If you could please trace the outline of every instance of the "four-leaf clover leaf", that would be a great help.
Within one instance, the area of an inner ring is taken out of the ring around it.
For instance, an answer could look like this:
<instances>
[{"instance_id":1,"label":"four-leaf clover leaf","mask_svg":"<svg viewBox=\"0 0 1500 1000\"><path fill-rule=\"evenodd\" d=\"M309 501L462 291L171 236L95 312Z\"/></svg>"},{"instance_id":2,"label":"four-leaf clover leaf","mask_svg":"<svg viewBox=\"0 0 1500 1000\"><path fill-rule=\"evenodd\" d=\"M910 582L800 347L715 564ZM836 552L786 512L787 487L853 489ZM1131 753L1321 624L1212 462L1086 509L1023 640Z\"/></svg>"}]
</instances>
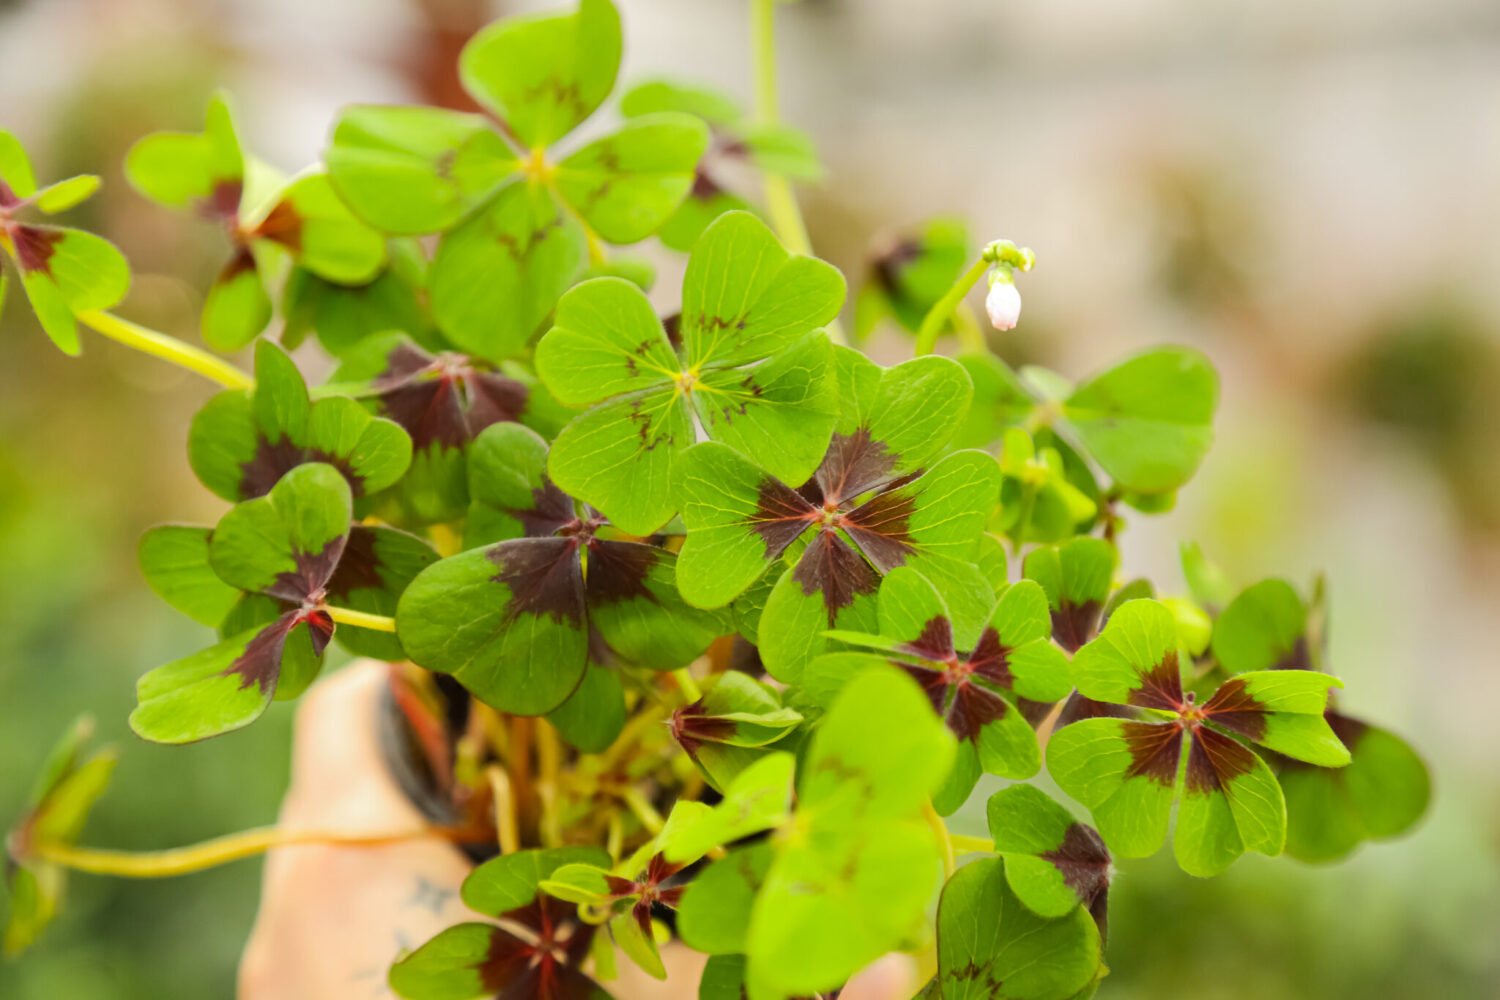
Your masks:
<instances>
[{"instance_id":1,"label":"four-leaf clover leaf","mask_svg":"<svg viewBox=\"0 0 1500 1000\"><path fill-rule=\"evenodd\" d=\"M98 187L97 176L79 175L39 189L29 159L19 141L8 131L0 130L0 246L16 265L24 289L41 326L54 343L66 353L76 355L80 349L75 316L80 313L108 309L124 298L130 283L130 270L122 254L107 240L82 230L19 221L18 215L31 207L49 215L67 210L90 196ZM4 298L5 276L0 273L0 303Z\"/></svg>"},{"instance_id":2,"label":"four-leaf clover leaf","mask_svg":"<svg viewBox=\"0 0 1500 1000\"><path fill-rule=\"evenodd\" d=\"M882 574L902 565L911 565L938 586L960 628L976 624L990 612L993 591L970 561L997 494L998 472L994 460L980 451L955 452L926 468L939 453L967 404L969 385L961 368L946 358L929 355L885 370L848 349L836 350L842 406L830 447L810 480L797 489L739 451L717 442L698 443L678 461L676 480L687 537L678 562L678 583L685 599L696 606L719 607L737 598L785 554L788 562L766 597L758 628L760 654L768 670L781 681L795 682L808 662L825 649L828 628L878 631L874 600Z\"/></svg>"},{"instance_id":3,"label":"four-leaf clover leaf","mask_svg":"<svg viewBox=\"0 0 1500 1000\"><path fill-rule=\"evenodd\" d=\"M273 698L294 698L307 688L320 669L324 651L336 628L325 606L328 588L348 544L353 503L347 479L333 466L317 463L298 466L279 480L266 496L239 503L223 517L209 539L209 559L215 574L228 586L284 602L287 608L268 624L258 625L188 657L154 669L140 678L137 687L138 706L130 715L130 725L141 737L161 743L187 743L246 726L261 715Z\"/></svg>"},{"instance_id":4,"label":"four-leaf clover leaf","mask_svg":"<svg viewBox=\"0 0 1500 1000\"><path fill-rule=\"evenodd\" d=\"M530 337L577 274L583 260L585 238L625 244L646 238L675 210L692 185L695 165L709 142L705 125L693 116L667 112L642 117L556 161L549 150L593 113L613 89L621 54L620 17L610 0L581 0L576 12L504 19L474 35L460 55L460 79L467 93L503 124L497 133L482 116L428 108L355 106L341 114L326 157L336 189L359 216L387 232L409 234L446 231L429 272L433 313L444 334L465 352L495 361L513 354Z\"/></svg>"},{"instance_id":5,"label":"four-leaf clover leaf","mask_svg":"<svg viewBox=\"0 0 1500 1000\"><path fill-rule=\"evenodd\" d=\"M580 920L575 907L539 891L539 885L565 864L607 864L608 856L595 847L559 847L542 850L526 850L491 859L470 873L461 886L461 899L469 907L504 924L473 921L449 927L416 949L402 955L391 968L388 979L391 990L407 1000L448 1000L484 997L511 1000L609 1000L609 994L579 970L594 938L594 926Z\"/></svg>"},{"instance_id":6,"label":"four-leaf clover leaf","mask_svg":"<svg viewBox=\"0 0 1500 1000\"><path fill-rule=\"evenodd\" d=\"M1351 853L1363 840L1391 838L1409 830L1427 810L1431 788L1427 767L1411 746L1397 735L1336 710L1331 702L1323 717L1350 753L1350 762L1344 767L1321 766L1286 756L1277 772L1287 807L1287 852L1303 861L1330 861ZM1221 666L1235 676L1263 670L1315 670L1314 653L1322 641L1309 635L1312 616L1294 586L1281 579L1268 579L1247 588L1229 602L1214 624L1211 650Z\"/></svg>"},{"instance_id":7,"label":"four-leaf clover leaf","mask_svg":"<svg viewBox=\"0 0 1500 1000\"><path fill-rule=\"evenodd\" d=\"M1080 650L1072 661L1074 684L1085 698L1142 709L1148 719L1089 718L1067 725L1052 736L1047 747L1048 770L1061 788L1092 811L1096 825L1116 853L1129 858L1151 854L1163 844L1174 799L1180 800L1173 843L1175 857L1186 872L1203 877L1219 873L1247 849L1275 856L1283 849L1287 818L1281 790L1265 761L1241 741L1250 741L1287 756L1326 766L1347 765L1350 755L1323 717L1329 688L1342 686L1336 677L1304 671L1257 671L1232 677L1201 704L1182 685L1176 621L1168 607L1152 599L1135 599L1118 606L1100 636Z\"/></svg>"},{"instance_id":8,"label":"four-leaf clover leaf","mask_svg":"<svg viewBox=\"0 0 1500 1000\"><path fill-rule=\"evenodd\" d=\"M680 347L674 347L641 290L618 277L593 279L577 286L559 301L555 325L537 345L537 372L547 386L564 404L592 407L561 430L549 458L549 472L559 486L599 508L624 530L643 536L665 525L676 509L670 478L675 460L696 441L695 419L707 436L753 456L777 477L798 483L811 474L826 450L838 406L829 339L818 329L837 316L845 285L837 269L815 258L786 253L763 223L747 213L734 212L718 219L694 246L683 282Z\"/></svg>"},{"instance_id":9,"label":"four-leaf clover leaf","mask_svg":"<svg viewBox=\"0 0 1500 1000\"><path fill-rule=\"evenodd\" d=\"M232 351L250 342L266 328L272 316L272 302L265 281L284 254L321 279L345 285L360 285L373 278L387 260L384 237L357 219L335 193L325 172L316 170L303 173L265 198L262 166L244 155L226 100L217 95L210 101L203 133L160 132L142 138L129 152L125 166L127 178L143 195L165 206L189 209L224 228L234 250L206 296L202 316L202 333L211 347Z\"/></svg>"},{"instance_id":10,"label":"four-leaf clover leaf","mask_svg":"<svg viewBox=\"0 0 1500 1000\"><path fill-rule=\"evenodd\" d=\"M346 478L355 499L380 491L401 479L412 459L411 439L397 423L372 416L364 406L345 395L312 400L306 385L292 360L276 345L263 340L255 348L256 387L251 390L228 390L213 397L194 418L188 436L188 461L202 483L218 496L232 501L264 496L286 472L306 462L322 462L336 467Z\"/></svg>"},{"instance_id":11,"label":"four-leaf clover leaf","mask_svg":"<svg viewBox=\"0 0 1500 1000\"><path fill-rule=\"evenodd\" d=\"M655 546L613 537L607 519L563 493L546 475L547 442L520 424L498 423L482 432L471 450L469 479L476 504L489 508L490 530L507 539L444 559L422 572L404 592L396 613L398 632L409 657L426 668L455 675L471 692L496 708L519 714L545 714L563 703L584 678L592 629L623 659L657 669L672 669L690 662L722 631L718 616L684 605L673 583L673 554Z\"/></svg>"},{"instance_id":12,"label":"four-leaf clover leaf","mask_svg":"<svg viewBox=\"0 0 1500 1000\"><path fill-rule=\"evenodd\" d=\"M889 662L913 677L959 743L954 769L933 802L939 813L952 813L967 800L982 771L1013 779L1029 778L1041 768L1041 754L1034 731L1017 704L1018 697L1045 704L1065 697L1072 688L1066 656L1050 642L1046 599L1039 585L1025 580L1004 588L982 628L957 630L940 595L926 579L909 567L896 567L883 580L878 595L879 636L837 630L831 636L849 644L880 649L883 653L827 653L810 667L826 684L828 675L863 669L871 663Z\"/></svg>"}]
</instances>

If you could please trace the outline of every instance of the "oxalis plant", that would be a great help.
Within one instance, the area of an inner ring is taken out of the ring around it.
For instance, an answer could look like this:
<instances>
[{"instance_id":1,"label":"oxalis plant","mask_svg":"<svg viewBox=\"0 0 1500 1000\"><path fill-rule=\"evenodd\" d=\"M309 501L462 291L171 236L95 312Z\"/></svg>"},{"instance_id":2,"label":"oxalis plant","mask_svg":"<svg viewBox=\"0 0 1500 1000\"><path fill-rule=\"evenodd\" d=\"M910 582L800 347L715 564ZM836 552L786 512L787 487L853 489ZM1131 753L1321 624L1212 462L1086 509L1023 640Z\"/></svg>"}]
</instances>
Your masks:
<instances>
[{"instance_id":1,"label":"oxalis plant","mask_svg":"<svg viewBox=\"0 0 1500 1000\"><path fill-rule=\"evenodd\" d=\"M244 152L226 101L212 101L203 132L148 135L125 161L136 190L224 229L227 262L204 302L202 338L221 351L253 346L253 372L109 312L128 290L127 263L103 238L37 221L90 195L92 176L39 187L18 140L0 132L0 240L46 334L72 354L83 326L219 382L188 430L188 462L205 487L231 505L216 525L152 528L139 546L145 580L168 604L218 633L213 643L142 675L130 727L147 741L187 744L241 728L314 682L331 642L390 664L391 705L428 794L432 823L414 831L258 829L187 848L132 855L76 843L116 759L75 726L50 759L8 844L6 950L20 952L56 913L67 869L134 877L179 874L289 843L448 838L482 859L462 887L474 917L391 959L390 988L411 1000L604 997L622 959L663 978L666 942L710 955L698 995L769 1000L836 992L861 967L892 950L918 955L928 997L1048 1000L1092 995L1106 974L1106 903L1116 860L1171 850L1189 876L1215 876L1247 851L1325 861L1410 828L1427 806L1427 771L1406 742L1331 705L1323 588L1270 579L1237 591L1193 544L1181 550L1186 589L1127 576L1113 544L1131 517L1167 511L1210 447L1218 381L1206 356L1165 346L1112 362L1079 382L1039 368L1014 369L989 351L964 298L984 278L991 325L1015 326L1032 253L1004 240L974 248L961 225L942 219L882 248L858 296L856 339L883 322L915 333L914 357L884 368L848 344L839 324L846 279L810 252L790 181L819 175L810 141L777 120L770 0L752 4L757 86L754 113L703 87L651 80L620 97L621 125L590 142L572 135L615 90L622 26L610 0L582 0L577 9L493 23L465 47L459 72L483 115L419 107L352 106L337 119L322 164L288 179ZM662 318L647 297L653 269L617 250L653 237L687 255L679 305ZM332 359L328 381L311 387L287 352L312 335ZM989 837L950 831L981 812L973 793L984 774L1010 780L984 805ZM933 353L952 334L958 359Z\"/></svg>"}]
</instances>

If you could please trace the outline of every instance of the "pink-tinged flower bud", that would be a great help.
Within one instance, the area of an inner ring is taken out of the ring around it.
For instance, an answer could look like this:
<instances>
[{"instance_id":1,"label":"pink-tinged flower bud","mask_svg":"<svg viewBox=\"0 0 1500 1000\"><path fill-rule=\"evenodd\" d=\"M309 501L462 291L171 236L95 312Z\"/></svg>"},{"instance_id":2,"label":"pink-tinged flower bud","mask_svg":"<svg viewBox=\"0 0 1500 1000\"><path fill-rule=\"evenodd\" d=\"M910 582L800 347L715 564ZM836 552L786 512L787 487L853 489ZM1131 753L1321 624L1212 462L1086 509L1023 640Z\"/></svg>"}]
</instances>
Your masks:
<instances>
[{"instance_id":1,"label":"pink-tinged flower bud","mask_svg":"<svg viewBox=\"0 0 1500 1000\"><path fill-rule=\"evenodd\" d=\"M1003 331L1011 330L1017 325L1021 309L1021 298L1015 283L1007 277L993 279L990 285L985 304L989 319L996 330Z\"/></svg>"}]
</instances>

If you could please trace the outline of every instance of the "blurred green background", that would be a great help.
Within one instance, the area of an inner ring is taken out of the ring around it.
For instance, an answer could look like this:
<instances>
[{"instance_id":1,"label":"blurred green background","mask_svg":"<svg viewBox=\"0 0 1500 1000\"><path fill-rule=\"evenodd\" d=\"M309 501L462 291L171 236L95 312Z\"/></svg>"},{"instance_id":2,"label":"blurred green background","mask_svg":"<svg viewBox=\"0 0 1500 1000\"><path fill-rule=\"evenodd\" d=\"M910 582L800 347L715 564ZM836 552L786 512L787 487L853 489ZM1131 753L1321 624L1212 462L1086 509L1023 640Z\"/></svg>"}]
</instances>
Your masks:
<instances>
[{"instance_id":1,"label":"blurred green background","mask_svg":"<svg viewBox=\"0 0 1500 1000\"><path fill-rule=\"evenodd\" d=\"M1006 236L1037 249L1021 329L995 344L1010 361L1040 361L1076 378L1149 341L1186 341L1209 352L1225 377L1217 447L1172 514L1135 523L1122 539L1124 569L1177 589L1176 541L1194 537L1242 583L1280 573L1300 584L1326 570L1333 607L1332 666L1350 685L1343 705L1412 739L1434 768L1435 805L1417 833L1327 869L1250 856L1213 882L1188 879L1165 857L1124 864L1113 894L1107 997L1478 999L1500 995L1500 731L1491 719L1500 684L1500 240L1500 12L1490 0L1368 0L1358 3L1053 0L807 0L782 11L785 112L819 141L832 179L803 193L815 244L857 282L878 239L941 212L968 218L976 241ZM125 747L116 783L90 822L89 844L167 846L272 820L287 772L290 708L280 704L250 730L182 750L146 746L125 729L135 676L202 643L203 632L154 600L134 571L135 538L159 520L211 520L220 508L185 467L184 430L207 385L87 335L81 362L57 354L14 300L0 318L0 819L14 815L47 744L82 710ZM234 91L252 150L287 170L315 159L334 109L350 100L458 100L450 65L464 37L490 15L548 5L455 0L0 0L0 125L20 134L46 177L96 171L106 188L75 221L115 238L138 271L126 314L193 338L200 293L223 253L214 231L149 207L123 184L118 164L132 139L155 128L194 128L214 86ZM257 862L158 884L74 878L68 912L23 962L0 965L0 998L204 998L232 996L235 961L255 910ZM748 92L742 0L621 0L629 37L625 78L668 71ZM888 334L874 348L888 362L910 346Z\"/></svg>"}]
</instances>

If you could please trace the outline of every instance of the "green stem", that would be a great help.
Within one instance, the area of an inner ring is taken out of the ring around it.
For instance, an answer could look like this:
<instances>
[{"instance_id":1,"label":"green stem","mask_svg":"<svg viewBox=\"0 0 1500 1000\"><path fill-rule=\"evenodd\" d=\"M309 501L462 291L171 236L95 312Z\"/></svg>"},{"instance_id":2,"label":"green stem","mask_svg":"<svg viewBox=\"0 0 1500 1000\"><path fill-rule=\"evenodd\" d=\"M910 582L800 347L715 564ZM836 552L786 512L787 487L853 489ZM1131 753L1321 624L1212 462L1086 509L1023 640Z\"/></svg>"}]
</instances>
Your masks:
<instances>
[{"instance_id":1,"label":"green stem","mask_svg":"<svg viewBox=\"0 0 1500 1000\"><path fill-rule=\"evenodd\" d=\"M639 821L653 836L660 833L666 823L659 813L634 786L627 786L618 790L617 794Z\"/></svg>"},{"instance_id":2,"label":"green stem","mask_svg":"<svg viewBox=\"0 0 1500 1000\"><path fill-rule=\"evenodd\" d=\"M1025 534L1034 509L1039 488L1034 484L1027 482L1023 489L1021 503L1021 512L1012 534L1013 546L1013 560L1016 565L1022 565Z\"/></svg>"},{"instance_id":3,"label":"green stem","mask_svg":"<svg viewBox=\"0 0 1500 1000\"><path fill-rule=\"evenodd\" d=\"M277 847L304 844L322 844L338 846L379 846L419 839L452 837L450 832L440 828L429 827L389 833L355 834L313 830L286 830L276 826L249 830L174 849L138 852L88 848L41 840L29 844L29 854L39 859L82 872L131 878L157 878L192 873L258 854Z\"/></svg>"},{"instance_id":4,"label":"green stem","mask_svg":"<svg viewBox=\"0 0 1500 1000\"><path fill-rule=\"evenodd\" d=\"M775 7L778 0L751 0L751 37L754 71L755 118L763 124L774 125L780 121L775 48ZM808 255L813 253L808 231L790 181L784 174L764 170L763 190L767 213L773 228L784 247L794 253ZM835 343L847 343L840 321L834 319L827 327L828 334Z\"/></svg>"},{"instance_id":5,"label":"green stem","mask_svg":"<svg viewBox=\"0 0 1500 1000\"><path fill-rule=\"evenodd\" d=\"M948 291L926 314L918 331L914 356L921 356L933 353L942 328L969 292L991 267L991 260L982 254L979 259Z\"/></svg>"},{"instance_id":6,"label":"green stem","mask_svg":"<svg viewBox=\"0 0 1500 1000\"><path fill-rule=\"evenodd\" d=\"M254 381L249 375L226 361L174 338L102 311L90 310L78 313L76 318L87 326L108 337L131 348L167 361L207 378L231 389L244 389L253 387Z\"/></svg>"},{"instance_id":7,"label":"green stem","mask_svg":"<svg viewBox=\"0 0 1500 1000\"><path fill-rule=\"evenodd\" d=\"M923 815L938 840L942 858L945 879L952 877L956 870L956 855L952 837L943 818L938 814L929 799L923 806Z\"/></svg>"},{"instance_id":8,"label":"green stem","mask_svg":"<svg viewBox=\"0 0 1500 1000\"><path fill-rule=\"evenodd\" d=\"M959 854L968 853L989 853L994 851L994 842L990 839L950 833L949 840L954 851Z\"/></svg>"},{"instance_id":9,"label":"green stem","mask_svg":"<svg viewBox=\"0 0 1500 1000\"><path fill-rule=\"evenodd\" d=\"M673 676L687 704L691 704L698 701L702 696L701 691L688 668L684 667L673 672Z\"/></svg>"},{"instance_id":10,"label":"green stem","mask_svg":"<svg viewBox=\"0 0 1500 1000\"><path fill-rule=\"evenodd\" d=\"M397 630L394 618L367 613L345 608L326 606L323 608L334 622L376 631L393 633Z\"/></svg>"},{"instance_id":11,"label":"green stem","mask_svg":"<svg viewBox=\"0 0 1500 1000\"><path fill-rule=\"evenodd\" d=\"M961 300L954 312L955 329L963 352L969 354L987 354L989 349L985 336L973 311L966 302Z\"/></svg>"}]
</instances>

